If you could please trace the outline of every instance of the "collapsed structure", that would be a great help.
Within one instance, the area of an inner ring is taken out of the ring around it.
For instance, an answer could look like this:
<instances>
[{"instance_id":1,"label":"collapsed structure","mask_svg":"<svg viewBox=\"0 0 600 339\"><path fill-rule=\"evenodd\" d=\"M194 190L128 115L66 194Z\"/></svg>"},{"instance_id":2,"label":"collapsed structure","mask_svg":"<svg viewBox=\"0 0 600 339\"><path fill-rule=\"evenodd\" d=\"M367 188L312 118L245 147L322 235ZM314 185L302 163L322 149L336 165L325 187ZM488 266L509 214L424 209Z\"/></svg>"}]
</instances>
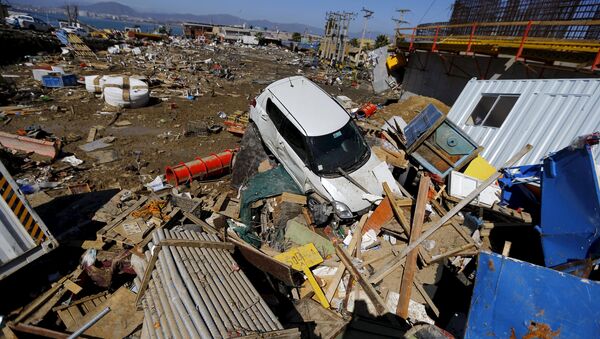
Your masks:
<instances>
[{"instance_id":1,"label":"collapsed structure","mask_svg":"<svg viewBox=\"0 0 600 339\"><path fill-rule=\"evenodd\" d=\"M10 291L0 307L4 335L170 338L174 337L273 338L368 336L419 338L502 336L506 337L581 336L599 333L596 322L600 312L592 297L598 289L598 219L600 186L595 163L598 150L598 83L597 79L470 80L451 108L435 99L404 92L391 73L407 65L383 48L374 53L366 72L359 76L321 62L310 52L293 52L275 45L257 46L236 40L248 32L230 30L233 43L197 39L210 36L208 25L190 25L191 39L137 35L94 51L81 39L63 34L64 53L30 57L27 63L8 66L2 77L2 160L0 188L2 262L0 287Z\"/></svg>"}]
</instances>

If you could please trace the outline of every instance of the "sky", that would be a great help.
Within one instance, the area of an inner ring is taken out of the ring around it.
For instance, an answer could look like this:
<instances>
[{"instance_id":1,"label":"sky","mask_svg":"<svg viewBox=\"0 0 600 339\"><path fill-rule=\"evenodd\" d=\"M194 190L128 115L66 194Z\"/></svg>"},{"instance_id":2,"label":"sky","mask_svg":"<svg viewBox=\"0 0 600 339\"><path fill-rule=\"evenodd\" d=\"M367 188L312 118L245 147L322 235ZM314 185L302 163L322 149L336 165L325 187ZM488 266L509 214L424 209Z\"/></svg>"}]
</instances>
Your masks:
<instances>
[{"instance_id":1,"label":"sky","mask_svg":"<svg viewBox=\"0 0 600 339\"><path fill-rule=\"evenodd\" d=\"M232 0L210 1L186 0L115 0L136 9L151 12L202 14L230 14L246 19L265 19L273 22L284 23L299 23L317 27L324 27L326 11L347 11L357 13L356 19L351 22L350 32L362 32L364 21L361 10L364 7L375 12L368 23L367 32L380 32L391 35L396 25L391 19L399 17L395 9L410 9L403 19L409 22L410 27L420 23L424 23L448 20L451 13L451 7L453 0L356 0L303 0L299 1L279 0ZM371 39L373 34L367 34Z\"/></svg>"}]
</instances>

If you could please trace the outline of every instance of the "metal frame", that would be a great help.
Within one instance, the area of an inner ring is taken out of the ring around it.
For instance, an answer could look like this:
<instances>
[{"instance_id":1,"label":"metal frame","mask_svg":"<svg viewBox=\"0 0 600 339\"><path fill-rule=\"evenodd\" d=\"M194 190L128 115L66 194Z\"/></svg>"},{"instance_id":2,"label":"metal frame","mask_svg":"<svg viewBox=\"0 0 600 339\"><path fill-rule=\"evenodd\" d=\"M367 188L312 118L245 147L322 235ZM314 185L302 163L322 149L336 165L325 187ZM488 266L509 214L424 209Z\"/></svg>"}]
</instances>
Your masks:
<instances>
[{"instance_id":1,"label":"metal frame","mask_svg":"<svg viewBox=\"0 0 600 339\"><path fill-rule=\"evenodd\" d=\"M1 176L0 181L8 185L6 189L10 189L15 197L13 201L12 208L4 198L0 199L0 243L4 243L3 246L11 245L14 250L18 244L20 253L15 257L0 258L0 280L4 278L57 247L58 243L49 231L47 227L42 220L31 206L4 165L0 161L0 172ZM31 216L30 229L28 230L24 224L28 219ZM6 198L12 194L6 193Z\"/></svg>"}]
</instances>

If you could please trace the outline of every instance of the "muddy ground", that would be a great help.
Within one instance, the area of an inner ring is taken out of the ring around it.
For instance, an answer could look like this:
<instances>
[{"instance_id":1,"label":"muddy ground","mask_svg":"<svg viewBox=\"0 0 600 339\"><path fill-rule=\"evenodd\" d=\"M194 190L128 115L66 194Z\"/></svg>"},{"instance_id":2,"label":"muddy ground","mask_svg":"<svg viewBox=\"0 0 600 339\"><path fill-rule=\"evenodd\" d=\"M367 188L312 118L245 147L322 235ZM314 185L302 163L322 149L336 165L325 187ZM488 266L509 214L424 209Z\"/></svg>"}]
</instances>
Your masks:
<instances>
[{"instance_id":1,"label":"muddy ground","mask_svg":"<svg viewBox=\"0 0 600 339\"><path fill-rule=\"evenodd\" d=\"M30 96L7 103L12 105L21 103L35 107L39 111L18 116L8 116L13 119L0 126L1 131L12 133L30 126L35 125L63 140L63 155L73 154L86 162L79 167L86 170L78 172L68 184L88 182L94 191L112 188L136 189L164 172L166 166L173 165L236 147L241 139L225 131L216 134L184 136L189 122L199 122L209 125L224 123L217 113L222 112L230 115L238 111L248 111L249 100L257 95L268 83L284 77L301 74L314 78L324 71L291 63L299 56L277 47L251 49L231 46L213 51L197 47L180 47L170 46L159 49L161 53L171 53L182 58L163 68L162 60L151 62L143 61L131 54L108 56L108 60L92 61L87 63L111 68L107 69L94 69L83 61L63 59L53 55L35 60L35 66L24 64L13 64L2 69L2 74L18 75L15 85L19 92L35 92L32 102ZM60 65L79 76L92 75L135 75L167 80L153 85L150 103L147 107L132 109L117 109L106 105L100 95L89 93L82 86L53 89L44 89L39 82L33 80L31 69L40 64ZM96 139L107 136L115 136L112 148L118 152L119 159L110 163L100 165L77 146L84 145L91 127L99 128ZM332 95L347 95L357 103L362 103L372 97L369 83L363 83L357 88L345 85L323 86ZM209 73L213 64L202 64L207 58L230 70L235 79L227 80ZM199 96L192 100L187 99L182 94L188 89ZM197 62L203 67L191 72L186 67ZM148 53L154 53L154 49L142 47ZM142 164L138 174L136 159ZM128 122L132 124L121 127L117 125ZM40 100L40 95L45 95L47 101ZM118 110L119 116L115 121L115 114Z\"/></svg>"}]
</instances>

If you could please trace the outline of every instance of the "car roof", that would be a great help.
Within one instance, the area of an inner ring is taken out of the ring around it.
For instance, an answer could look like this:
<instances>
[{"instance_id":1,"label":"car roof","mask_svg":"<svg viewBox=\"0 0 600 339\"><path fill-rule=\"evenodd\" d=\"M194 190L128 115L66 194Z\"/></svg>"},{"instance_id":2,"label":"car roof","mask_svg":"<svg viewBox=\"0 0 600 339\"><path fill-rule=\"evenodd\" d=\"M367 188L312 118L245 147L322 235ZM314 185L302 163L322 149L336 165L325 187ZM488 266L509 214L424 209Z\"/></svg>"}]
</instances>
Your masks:
<instances>
[{"instance_id":1,"label":"car roof","mask_svg":"<svg viewBox=\"0 0 600 339\"><path fill-rule=\"evenodd\" d=\"M346 111L332 98L321 88L303 76L295 76L279 80L273 83L266 88L269 91L276 97L278 106L287 110L287 114L290 119L302 133L308 136L319 136L329 134L338 130L348 123L350 117Z\"/></svg>"}]
</instances>

